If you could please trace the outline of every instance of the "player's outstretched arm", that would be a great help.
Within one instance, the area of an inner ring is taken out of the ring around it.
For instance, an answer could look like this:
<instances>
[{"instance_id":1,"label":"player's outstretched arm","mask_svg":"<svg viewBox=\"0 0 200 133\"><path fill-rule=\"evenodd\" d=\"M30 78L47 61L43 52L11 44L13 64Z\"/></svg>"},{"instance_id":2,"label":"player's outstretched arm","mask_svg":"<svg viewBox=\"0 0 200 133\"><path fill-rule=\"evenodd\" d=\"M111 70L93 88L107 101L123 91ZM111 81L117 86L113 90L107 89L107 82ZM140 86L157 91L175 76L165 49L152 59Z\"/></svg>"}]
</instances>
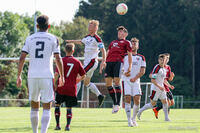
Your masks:
<instances>
[{"instance_id":1,"label":"player's outstretched arm","mask_svg":"<svg viewBox=\"0 0 200 133\"><path fill-rule=\"evenodd\" d=\"M102 74L102 70L106 67L106 51L104 47L99 50L102 52L102 60L100 66L99 73Z\"/></svg>"},{"instance_id":2,"label":"player's outstretched arm","mask_svg":"<svg viewBox=\"0 0 200 133\"><path fill-rule=\"evenodd\" d=\"M65 40L66 43L69 43L80 44L81 46L82 42L81 40Z\"/></svg>"},{"instance_id":3,"label":"player's outstretched arm","mask_svg":"<svg viewBox=\"0 0 200 133\"><path fill-rule=\"evenodd\" d=\"M54 54L57 68L58 68L58 71L60 76L59 80L59 84L58 87L59 87L63 86L65 82L64 77L64 73L63 62L61 58L60 54Z\"/></svg>"},{"instance_id":4,"label":"player's outstretched arm","mask_svg":"<svg viewBox=\"0 0 200 133\"><path fill-rule=\"evenodd\" d=\"M24 65L25 60L27 53L23 52L22 52L20 56L18 67L17 82L16 80L17 87L21 87L22 79L21 80L21 75Z\"/></svg>"},{"instance_id":5,"label":"player's outstretched arm","mask_svg":"<svg viewBox=\"0 0 200 133\"><path fill-rule=\"evenodd\" d=\"M168 80L171 81L174 79L175 75L172 71L170 74L170 76Z\"/></svg>"},{"instance_id":6,"label":"player's outstretched arm","mask_svg":"<svg viewBox=\"0 0 200 133\"><path fill-rule=\"evenodd\" d=\"M175 87L172 85L165 79L164 82L165 86L166 85L173 90Z\"/></svg>"}]
</instances>

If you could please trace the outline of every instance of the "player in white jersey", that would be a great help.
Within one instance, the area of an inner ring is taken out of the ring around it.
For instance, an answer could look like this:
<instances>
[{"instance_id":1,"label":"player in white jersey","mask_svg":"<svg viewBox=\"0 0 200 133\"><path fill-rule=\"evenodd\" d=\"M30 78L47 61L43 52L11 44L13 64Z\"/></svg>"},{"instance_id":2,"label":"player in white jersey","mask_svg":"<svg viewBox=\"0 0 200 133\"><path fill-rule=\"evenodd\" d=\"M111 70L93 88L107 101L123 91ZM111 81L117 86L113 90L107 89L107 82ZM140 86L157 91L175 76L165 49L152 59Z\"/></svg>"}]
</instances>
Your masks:
<instances>
[{"instance_id":1,"label":"player in white jersey","mask_svg":"<svg viewBox=\"0 0 200 133\"><path fill-rule=\"evenodd\" d=\"M164 54L160 54L158 60L159 64L156 65L153 70L152 74L151 83L152 81L151 89L151 93L150 100L151 102L144 105L139 111L137 115L139 120L140 120L140 115L141 117L142 112L148 109L153 109L153 108L156 104L157 100L160 99L163 105L163 109L165 116L165 121L170 121L170 119L168 117L168 108L166 92L164 86L164 84L169 85L166 83L168 83L165 78L166 78L166 69L164 67L166 60L166 56Z\"/></svg>"},{"instance_id":2,"label":"player in white jersey","mask_svg":"<svg viewBox=\"0 0 200 133\"><path fill-rule=\"evenodd\" d=\"M137 51L139 48L139 41L137 38L133 38L131 39L132 47L132 66L131 71L128 75L124 74L122 76L122 85L124 93L125 105L125 109L128 121L128 126L137 126L136 119L135 120L139 108L141 96L142 94L140 84L140 77L142 77L145 73L146 68L146 64L145 57L137 53ZM124 57L124 69L127 70L129 66L128 59L128 55ZM131 97L133 97L134 102L133 109L133 116L131 120Z\"/></svg>"},{"instance_id":3,"label":"player in white jersey","mask_svg":"<svg viewBox=\"0 0 200 133\"><path fill-rule=\"evenodd\" d=\"M31 112L30 114L33 133L38 133L38 126L39 114L40 100L41 100L43 107L43 113L41 121L41 133L46 133L50 122L51 116L51 112L50 110L53 99L54 101L53 82L53 54L55 57L56 64L59 70L60 76L60 83L59 87L64 85L63 67L62 60L60 56L60 48L59 43L56 37L48 32L48 30L50 27L49 23L49 19L46 15L42 15L37 18L37 27L39 28L39 32L37 32L29 36L26 40L23 48L21 54L18 67L17 83L17 87L20 87L22 82L21 75L23 68L25 59L28 53L30 58L29 64L28 77L29 99L31 102Z\"/></svg>"},{"instance_id":4,"label":"player in white jersey","mask_svg":"<svg viewBox=\"0 0 200 133\"><path fill-rule=\"evenodd\" d=\"M89 20L89 24L88 28L89 34L86 36L81 40L66 40L66 42L71 43L79 44L83 44L85 45L84 54L84 68L86 72L86 77L84 81L84 85L88 88L94 93L98 96L99 103L99 107L102 105L105 98L105 96L100 93L100 92L94 83L90 82L94 72L98 66L98 55L101 50L102 54L102 58L103 58L101 63L99 72L102 73L102 70L105 68L106 64L105 62L106 58L106 51L104 47L104 45L101 39L97 34L98 29L99 25L99 21L95 20L91 20L90 22ZM77 95L79 91L81 86L81 81L77 86Z\"/></svg>"}]
</instances>

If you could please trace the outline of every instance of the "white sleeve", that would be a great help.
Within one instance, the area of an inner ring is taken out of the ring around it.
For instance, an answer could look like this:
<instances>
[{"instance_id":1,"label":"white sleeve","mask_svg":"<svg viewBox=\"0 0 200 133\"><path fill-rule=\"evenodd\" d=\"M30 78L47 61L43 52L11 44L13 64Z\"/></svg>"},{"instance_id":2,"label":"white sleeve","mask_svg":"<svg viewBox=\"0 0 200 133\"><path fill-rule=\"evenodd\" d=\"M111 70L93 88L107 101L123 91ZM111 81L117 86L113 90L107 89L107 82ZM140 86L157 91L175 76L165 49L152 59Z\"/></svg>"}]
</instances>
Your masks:
<instances>
[{"instance_id":1,"label":"white sleeve","mask_svg":"<svg viewBox=\"0 0 200 133\"><path fill-rule=\"evenodd\" d=\"M28 40L27 38L22 49L22 52L24 52L28 54L29 52L29 45Z\"/></svg>"},{"instance_id":2,"label":"white sleeve","mask_svg":"<svg viewBox=\"0 0 200 133\"><path fill-rule=\"evenodd\" d=\"M146 61L142 60L141 65L141 67L146 67Z\"/></svg>"},{"instance_id":3,"label":"white sleeve","mask_svg":"<svg viewBox=\"0 0 200 133\"><path fill-rule=\"evenodd\" d=\"M60 53L60 47L58 39L56 38L54 43L53 44L53 53L55 54L56 53Z\"/></svg>"},{"instance_id":4,"label":"white sleeve","mask_svg":"<svg viewBox=\"0 0 200 133\"><path fill-rule=\"evenodd\" d=\"M86 42L85 36L81 41L84 45Z\"/></svg>"}]
</instances>

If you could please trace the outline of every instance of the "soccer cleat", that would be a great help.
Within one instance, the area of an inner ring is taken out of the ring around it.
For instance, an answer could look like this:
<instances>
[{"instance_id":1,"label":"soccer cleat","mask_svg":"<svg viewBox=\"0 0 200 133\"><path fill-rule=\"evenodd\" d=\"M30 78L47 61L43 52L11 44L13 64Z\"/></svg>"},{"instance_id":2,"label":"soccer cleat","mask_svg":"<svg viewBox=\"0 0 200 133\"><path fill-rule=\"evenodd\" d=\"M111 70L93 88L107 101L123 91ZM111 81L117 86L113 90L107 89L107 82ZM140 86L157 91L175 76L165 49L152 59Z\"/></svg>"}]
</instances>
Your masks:
<instances>
[{"instance_id":1,"label":"soccer cleat","mask_svg":"<svg viewBox=\"0 0 200 133\"><path fill-rule=\"evenodd\" d=\"M55 126L57 127L53 130L60 130L62 129L58 126Z\"/></svg>"},{"instance_id":2,"label":"soccer cleat","mask_svg":"<svg viewBox=\"0 0 200 133\"><path fill-rule=\"evenodd\" d=\"M165 118L165 120L166 122L170 122L171 120L169 118Z\"/></svg>"},{"instance_id":3,"label":"soccer cleat","mask_svg":"<svg viewBox=\"0 0 200 133\"><path fill-rule=\"evenodd\" d=\"M118 106L120 105L113 105L112 115L113 114L118 112L120 107Z\"/></svg>"},{"instance_id":4,"label":"soccer cleat","mask_svg":"<svg viewBox=\"0 0 200 133\"><path fill-rule=\"evenodd\" d=\"M140 120L142 119L140 118L141 116L140 110L137 114L137 118Z\"/></svg>"},{"instance_id":5,"label":"soccer cleat","mask_svg":"<svg viewBox=\"0 0 200 133\"><path fill-rule=\"evenodd\" d=\"M128 121L128 127L133 127L134 126L132 121Z\"/></svg>"},{"instance_id":6,"label":"soccer cleat","mask_svg":"<svg viewBox=\"0 0 200 133\"><path fill-rule=\"evenodd\" d=\"M66 126L65 131L70 131L70 127L68 126Z\"/></svg>"},{"instance_id":7,"label":"soccer cleat","mask_svg":"<svg viewBox=\"0 0 200 133\"><path fill-rule=\"evenodd\" d=\"M101 107L105 99L105 96L103 95L99 95L98 97L99 103L99 107Z\"/></svg>"},{"instance_id":8,"label":"soccer cleat","mask_svg":"<svg viewBox=\"0 0 200 133\"><path fill-rule=\"evenodd\" d=\"M135 121L131 122L134 124L132 125L136 127L137 126L138 126L137 122Z\"/></svg>"},{"instance_id":9,"label":"soccer cleat","mask_svg":"<svg viewBox=\"0 0 200 133\"><path fill-rule=\"evenodd\" d=\"M155 114L156 119L158 119L158 112L156 108L157 107L153 108L154 116Z\"/></svg>"}]
</instances>

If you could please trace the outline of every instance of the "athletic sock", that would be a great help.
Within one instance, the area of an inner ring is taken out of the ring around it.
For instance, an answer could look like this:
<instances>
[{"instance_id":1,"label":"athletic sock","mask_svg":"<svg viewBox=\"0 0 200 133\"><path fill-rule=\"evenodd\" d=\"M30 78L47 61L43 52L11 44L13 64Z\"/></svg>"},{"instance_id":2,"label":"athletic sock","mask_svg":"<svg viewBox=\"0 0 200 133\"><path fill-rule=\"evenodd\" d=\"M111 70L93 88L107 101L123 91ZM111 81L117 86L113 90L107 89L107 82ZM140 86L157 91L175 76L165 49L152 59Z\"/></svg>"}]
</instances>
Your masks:
<instances>
[{"instance_id":1,"label":"athletic sock","mask_svg":"<svg viewBox=\"0 0 200 133\"><path fill-rule=\"evenodd\" d=\"M136 120L136 116L138 112L139 108L139 105L134 104L133 107L133 115L132 120L135 121Z\"/></svg>"},{"instance_id":2,"label":"athletic sock","mask_svg":"<svg viewBox=\"0 0 200 133\"><path fill-rule=\"evenodd\" d=\"M131 119L131 104L127 103L125 103L125 109L128 121L132 120Z\"/></svg>"},{"instance_id":3,"label":"athletic sock","mask_svg":"<svg viewBox=\"0 0 200 133\"><path fill-rule=\"evenodd\" d=\"M116 102L116 95L115 88L114 90L112 86L111 86L107 87L107 88L109 92L109 96L110 95L113 101L113 104L116 105L117 105Z\"/></svg>"},{"instance_id":4,"label":"athletic sock","mask_svg":"<svg viewBox=\"0 0 200 133\"><path fill-rule=\"evenodd\" d=\"M49 126L50 121L51 117L51 113L50 109L45 109L44 108L42 117L41 122L41 133L46 133Z\"/></svg>"},{"instance_id":5,"label":"athletic sock","mask_svg":"<svg viewBox=\"0 0 200 133\"><path fill-rule=\"evenodd\" d=\"M72 116L72 109L67 109L67 117L66 115L67 119L67 125L65 126L69 127L71 122Z\"/></svg>"},{"instance_id":6,"label":"athletic sock","mask_svg":"<svg viewBox=\"0 0 200 133\"><path fill-rule=\"evenodd\" d=\"M81 88L81 83L80 81L77 85L77 96Z\"/></svg>"},{"instance_id":7,"label":"athletic sock","mask_svg":"<svg viewBox=\"0 0 200 133\"><path fill-rule=\"evenodd\" d=\"M151 109L153 109L153 105L150 103L148 103L144 105L139 111L141 113L146 110Z\"/></svg>"},{"instance_id":8,"label":"athletic sock","mask_svg":"<svg viewBox=\"0 0 200 133\"><path fill-rule=\"evenodd\" d=\"M59 106L55 106L55 116L56 122L56 126L60 127L59 121L60 119L60 107Z\"/></svg>"},{"instance_id":9,"label":"athletic sock","mask_svg":"<svg viewBox=\"0 0 200 133\"><path fill-rule=\"evenodd\" d=\"M30 116L31 122L33 133L38 133L38 128L39 114L39 109L31 109Z\"/></svg>"},{"instance_id":10,"label":"athletic sock","mask_svg":"<svg viewBox=\"0 0 200 133\"><path fill-rule=\"evenodd\" d=\"M116 104L119 105L120 105L121 97L121 87L119 86L113 86L115 87L117 99Z\"/></svg>"},{"instance_id":11,"label":"athletic sock","mask_svg":"<svg viewBox=\"0 0 200 133\"><path fill-rule=\"evenodd\" d=\"M168 115L170 112L170 107L168 105Z\"/></svg>"},{"instance_id":12,"label":"athletic sock","mask_svg":"<svg viewBox=\"0 0 200 133\"><path fill-rule=\"evenodd\" d=\"M169 119L168 116L168 104L163 104L163 109L165 116L165 120Z\"/></svg>"},{"instance_id":13,"label":"athletic sock","mask_svg":"<svg viewBox=\"0 0 200 133\"><path fill-rule=\"evenodd\" d=\"M156 108L157 112L158 111L164 107L162 105L158 105Z\"/></svg>"},{"instance_id":14,"label":"athletic sock","mask_svg":"<svg viewBox=\"0 0 200 133\"><path fill-rule=\"evenodd\" d=\"M99 96L101 93L100 92L94 83L90 82L90 85L89 83L88 87L91 91L93 93L97 96Z\"/></svg>"}]
</instances>

